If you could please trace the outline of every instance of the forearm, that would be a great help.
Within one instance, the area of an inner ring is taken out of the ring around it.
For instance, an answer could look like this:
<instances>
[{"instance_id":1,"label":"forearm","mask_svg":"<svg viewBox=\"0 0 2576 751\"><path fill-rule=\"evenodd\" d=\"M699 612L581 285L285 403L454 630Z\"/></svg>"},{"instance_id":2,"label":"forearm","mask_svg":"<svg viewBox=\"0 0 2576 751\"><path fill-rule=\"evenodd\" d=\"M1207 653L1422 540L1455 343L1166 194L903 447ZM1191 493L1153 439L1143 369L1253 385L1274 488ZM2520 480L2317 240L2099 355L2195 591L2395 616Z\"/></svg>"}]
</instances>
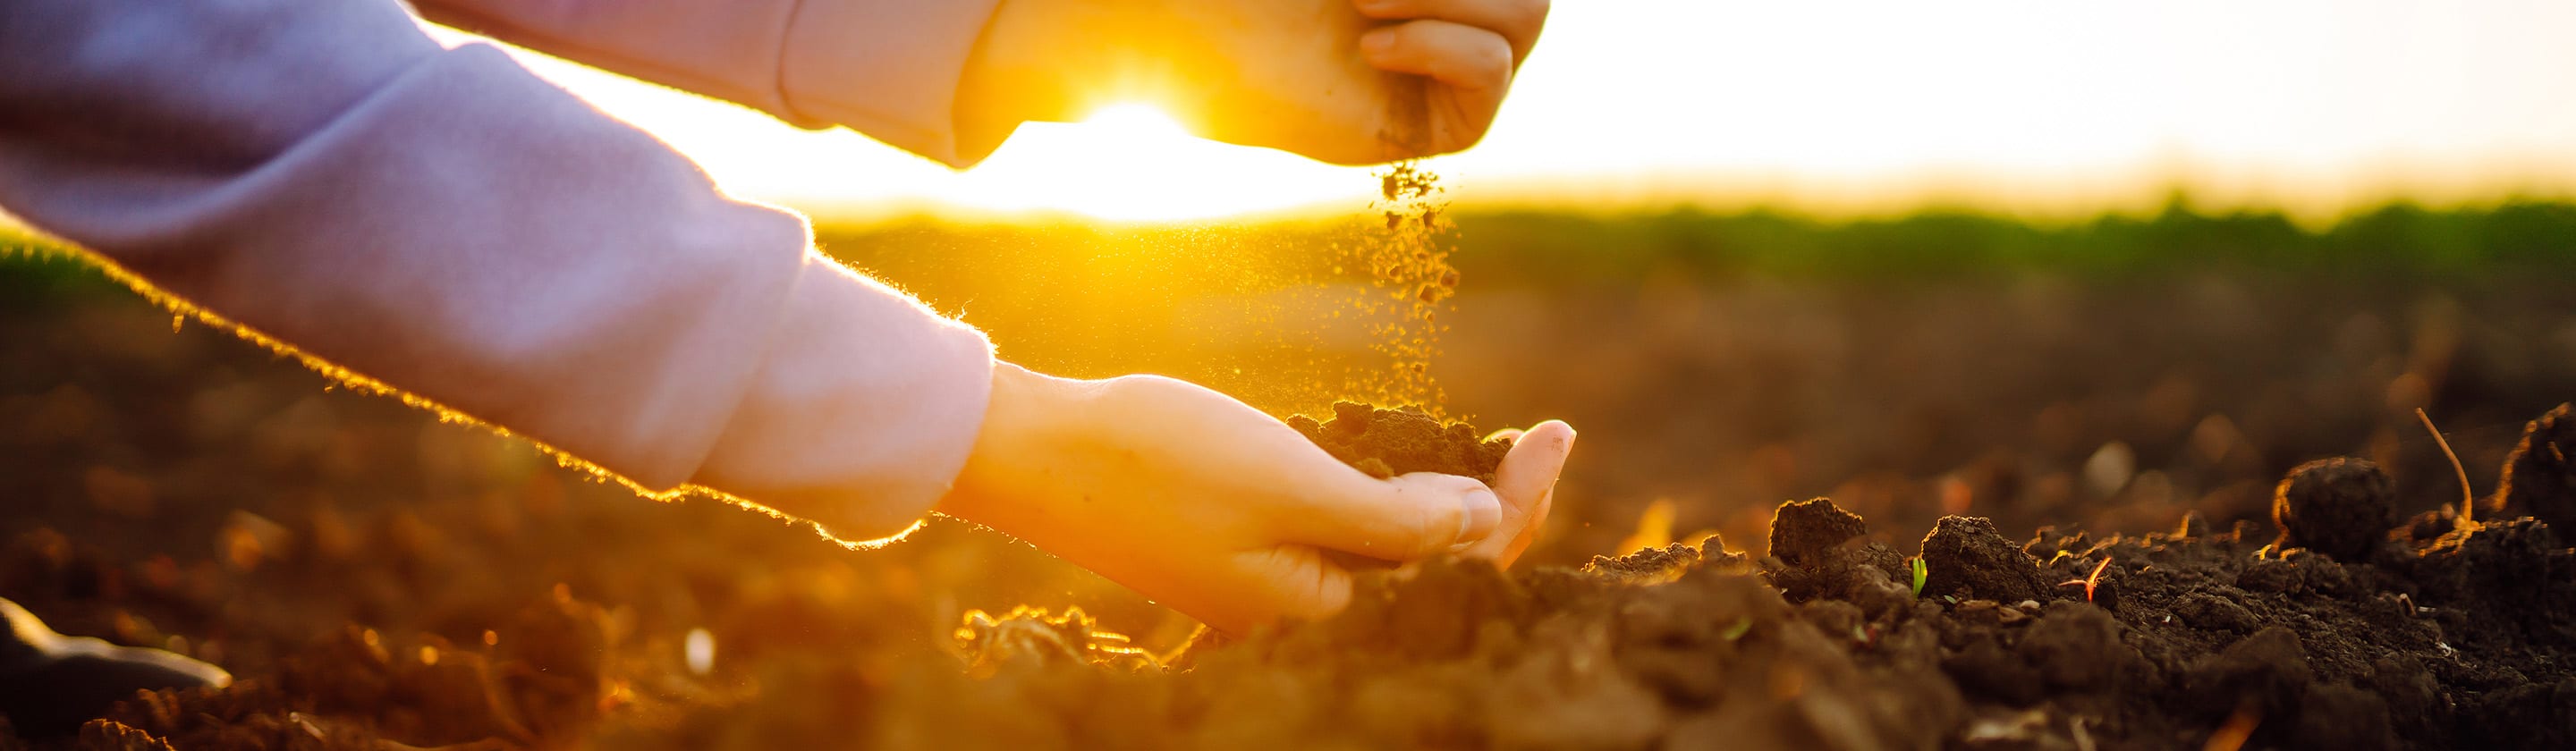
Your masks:
<instances>
[{"instance_id":1,"label":"forearm","mask_svg":"<svg viewBox=\"0 0 2576 751\"><path fill-rule=\"evenodd\" d=\"M990 364L982 337L813 254L800 217L725 197L684 157L529 75L490 46L439 50L391 3L160 3L99 0L24 0L0 26L0 165L0 204L34 225L93 250L147 287L282 344L343 377L374 382L549 444L655 491L700 481L830 525L845 538L896 532L935 500L963 462L982 408Z\"/></svg>"}]
</instances>

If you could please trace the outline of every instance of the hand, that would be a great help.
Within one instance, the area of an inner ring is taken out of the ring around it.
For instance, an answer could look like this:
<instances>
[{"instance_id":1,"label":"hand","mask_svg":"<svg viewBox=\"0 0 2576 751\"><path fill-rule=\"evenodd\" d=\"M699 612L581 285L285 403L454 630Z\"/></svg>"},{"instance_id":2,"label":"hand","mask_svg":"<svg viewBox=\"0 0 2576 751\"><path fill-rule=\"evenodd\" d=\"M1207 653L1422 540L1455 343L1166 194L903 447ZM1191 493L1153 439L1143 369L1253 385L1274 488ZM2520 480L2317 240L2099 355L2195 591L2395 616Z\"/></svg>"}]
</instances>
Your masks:
<instances>
[{"instance_id":1,"label":"hand","mask_svg":"<svg viewBox=\"0 0 2576 751\"><path fill-rule=\"evenodd\" d=\"M1140 100L1158 105L1204 137L1233 143L1283 149L1335 164L1370 164L1463 150L1480 140L1493 120L1517 68L1540 36L1549 0L1003 0L971 58L959 91L958 116L961 150L979 154L997 144L1020 122L1074 120L1106 104Z\"/></svg>"},{"instance_id":2,"label":"hand","mask_svg":"<svg viewBox=\"0 0 2576 751\"><path fill-rule=\"evenodd\" d=\"M987 418L962 474L938 511L1010 534L1231 634L1285 617L1320 618L1349 604L1355 578L1326 550L1392 562L1412 561L1456 549L1508 565L1533 539L1574 434L1561 422L1544 423L1523 435L1498 474L1499 495L1473 479L1425 472L1378 480L1339 462L1284 424L1220 393L1180 381L1146 375L1087 382L1054 378L1005 364L997 366Z\"/></svg>"}]
</instances>

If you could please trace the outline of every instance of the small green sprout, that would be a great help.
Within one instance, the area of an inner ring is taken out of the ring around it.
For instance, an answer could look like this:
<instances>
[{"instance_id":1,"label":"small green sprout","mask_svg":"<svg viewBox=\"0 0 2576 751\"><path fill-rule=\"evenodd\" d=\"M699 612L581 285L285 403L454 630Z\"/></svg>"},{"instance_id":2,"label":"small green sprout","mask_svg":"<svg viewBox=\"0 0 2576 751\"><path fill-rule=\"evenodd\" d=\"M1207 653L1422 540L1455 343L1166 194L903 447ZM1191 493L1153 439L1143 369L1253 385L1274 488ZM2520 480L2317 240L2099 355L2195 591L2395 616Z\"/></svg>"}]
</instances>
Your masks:
<instances>
[{"instance_id":1,"label":"small green sprout","mask_svg":"<svg viewBox=\"0 0 2576 751\"><path fill-rule=\"evenodd\" d=\"M2430 419L2425 410L2419 407L2415 410L2417 415L2455 469L2463 494L2463 502L2460 508L2459 521L2464 528L2477 529L2473 516L2474 494L2464 467L2442 434Z\"/></svg>"},{"instance_id":2,"label":"small green sprout","mask_svg":"<svg viewBox=\"0 0 2576 751\"><path fill-rule=\"evenodd\" d=\"M2083 586L2088 603L2094 601L2094 595L2103 572L2112 563L2112 557L2107 557L2093 569L2089 576L2083 579L2070 580L2059 584L2059 586Z\"/></svg>"},{"instance_id":3,"label":"small green sprout","mask_svg":"<svg viewBox=\"0 0 2576 751\"><path fill-rule=\"evenodd\" d=\"M1738 618L1719 633L1724 640L1731 642L1736 640L1748 633L1753 624L1751 618Z\"/></svg>"},{"instance_id":4,"label":"small green sprout","mask_svg":"<svg viewBox=\"0 0 2576 751\"><path fill-rule=\"evenodd\" d=\"M1910 560L1911 576L1911 584L1913 595L1919 598L1922 594L1926 582L1928 578L1928 565L1924 559L1918 557Z\"/></svg>"}]
</instances>

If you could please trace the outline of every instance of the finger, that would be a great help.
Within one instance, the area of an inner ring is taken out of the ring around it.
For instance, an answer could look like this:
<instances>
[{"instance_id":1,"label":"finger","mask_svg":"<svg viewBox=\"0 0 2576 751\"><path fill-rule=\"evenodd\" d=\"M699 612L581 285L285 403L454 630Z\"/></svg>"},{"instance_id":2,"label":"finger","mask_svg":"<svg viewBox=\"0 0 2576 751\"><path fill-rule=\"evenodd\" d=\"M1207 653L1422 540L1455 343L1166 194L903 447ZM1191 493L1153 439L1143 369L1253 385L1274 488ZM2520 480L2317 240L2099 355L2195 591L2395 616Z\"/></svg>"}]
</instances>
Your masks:
<instances>
[{"instance_id":1,"label":"finger","mask_svg":"<svg viewBox=\"0 0 2576 751\"><path fill-rule=\"evenodd\" d=\"M1501 35L1511 47L1515 64L1527 57L1541 33L1550 5L1548 0L1353 0L1361 14L1374 18L1391 20L1438 19L1490 30Z\"/></svg>"},{"instance_id":2,"label":"finger","mask_svg":"<svg viewBox=\"0 0 2576 751\"><path fill-rule=\"evenodd\" d=\"M1373 67L1392 72L1422 75L1459 90L1470 92L1491 92L1498 104L1501 92L1508 88L1513 69L1513 51L1509 42L1496 32L1464 24L1440 20L1415 20L1372 30L1362 35L1361 48L1364 58Z\"/></svg>"},{"instance_id":3,"label":"finger","mask_svg":"<svg viewBox=\"0 0 2576 751\"><path fill-rule=\"evenodd\" d=\"M1242 636L1252 628L1284 618L1316 621L1344 609L1353 597L1354 578L1350 571L1334 563L1325 552L1304 545L1284 545L1240 554L1232 561L1244 575L1233 595L1236 607L1193 616L1230 635Z\"/></svg>"},{"instance_id":4,"label":"finger","mask_svg":"<svg viewBox=\"0 0 2576 751\"><path fill-rule=\"evenodd\" d=\"M1499 530L1504 511L1499 497L1482 483L1470 478L1432 473L1414 473L1379 481L1353 472L1362 482L1346 491L1312 499L1282 522L1286 540L1383 560L1407 562L1487 539Z\"/></svg>"},{"instance_id":5,"label":"finger","mask_svg":"<svg viewBox=\"0 0 2576 751\"><path fill-rule=\"evenodd\" d=\"M1499 566L1507 566L1535 540L1536 534L1552 504L1552 491L1575 439L1575 431L1562 421L1548 421L1532 428L1521 435L1498 469L1495 489L1503 501L1504 515L1502 530L1464 551L1462 555L1493 559Z\"/></svg>"}]
</instances>

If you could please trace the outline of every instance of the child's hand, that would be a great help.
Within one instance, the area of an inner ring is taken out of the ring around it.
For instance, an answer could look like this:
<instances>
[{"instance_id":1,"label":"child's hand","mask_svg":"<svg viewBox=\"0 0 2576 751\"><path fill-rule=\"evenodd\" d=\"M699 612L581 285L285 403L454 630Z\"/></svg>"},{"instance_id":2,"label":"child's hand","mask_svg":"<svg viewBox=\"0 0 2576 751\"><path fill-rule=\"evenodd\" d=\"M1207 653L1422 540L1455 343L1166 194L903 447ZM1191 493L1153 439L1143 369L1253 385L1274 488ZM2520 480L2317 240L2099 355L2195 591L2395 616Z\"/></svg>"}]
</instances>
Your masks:
<instances>
[{"instance_id":1,"label":"child's hand","mask_svg":"<svg viewBox=\"0 0 2576 751\"><path fill-rule=\"evenodd\" d=\"M1226 396L1185 382L1146 375L1087 382L1053 378L1005 364L996 369L991 406L966 468L938 511L1008 533L1225 631L1237 632L1284 617L1321 617L1348 604L1354 579L1326 550L1401 563L1458 548L1508 565L1532 540L1574 433L1561 422L1544 423L1524 434L1499 471L1500 496L1473 479L1422 472L1379 481L1337 461L1283 423Z\"/></svg>"},{"instance_id":2,"label":"child's hand","mask_svg":"<svg viewBox=\"0 0 2576 751\"><path fill-rule=\"evenodd\" d=\"M1519 64L1537 41L1548 10L1548 0L1004 0L971 59L958 96L960 142L968 151L991 147L1021 121L1078 119L1103 104L1140 100L1158 104L1205 137L1241 144L1284 149L1328 162L1366 164L1457 151L1477 143L1493 120Z\"/></svg>"}]
</instances>

